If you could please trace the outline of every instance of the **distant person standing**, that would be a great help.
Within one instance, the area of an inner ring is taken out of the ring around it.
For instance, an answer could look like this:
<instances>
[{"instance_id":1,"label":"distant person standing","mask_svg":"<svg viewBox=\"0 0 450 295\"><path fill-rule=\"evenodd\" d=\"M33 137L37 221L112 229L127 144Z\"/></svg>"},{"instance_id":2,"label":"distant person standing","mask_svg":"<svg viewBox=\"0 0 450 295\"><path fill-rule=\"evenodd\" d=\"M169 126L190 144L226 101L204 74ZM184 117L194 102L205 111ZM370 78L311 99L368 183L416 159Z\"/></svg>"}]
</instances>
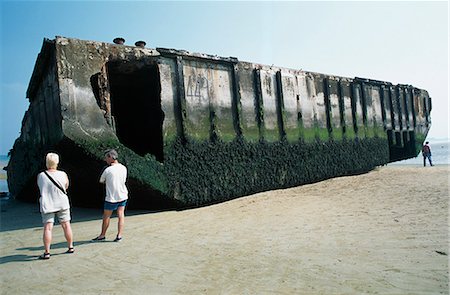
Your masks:
<instances>
[{"instance_id":1,"label":"distant person standing","mask_svg":"<svg viewBox=\"0 0 450 295\"><path fill-rule=\"evenodd\" d=\"M68 249L66 253L74 253L72 229L70 223L71 218L70 213L70 203L66 191L69 186L69 181L66 173L57 169L59 162L59 154L51 153L46 154L46 164L47 170L38 174L37 181L40 193L40 197L39 201L40 205L40 210L44 227L43 239L44 247L44 252L38 259L50 259L50 247L52 239L52 233L55 216L56 215L63 229L68 245Z\"/></svg>"},{"instance_id":2,"label":"distant person standing","mask_svg":"<svg viewBox=\"0 0 450 295\"><path fill-rule=\"evenodd\" d=\"M425 168L426 164L426 160L427 158L431 166L435 166L432 163L432 158L431 149L429 145L429 144L428 140L422 148L423 162Z\"/></svg>"},{"instance_id":3,"label":"distant person standing","mask_svg":"<svg viewBox=\"0 0 450 295\"><path fill-rule=\"evenodd\" d=\"M100 235L93 239L93 241L104 241L106 238L106 233L110 223L111 216L114 210L117 210L118 220L118 232L114 241L118 242L122 240L122 235L124 227L125 217L125 208L128 198L128 191L125 183L127 178L127 169L125 166L118 162L118 154L116 150L110 149L105 152L105 162L109 165L103 172L100 177L100 183L104 183L106 186L106 194L104 203L104 207L102 223L102 227Z\"/></svg>"}]
</instances>

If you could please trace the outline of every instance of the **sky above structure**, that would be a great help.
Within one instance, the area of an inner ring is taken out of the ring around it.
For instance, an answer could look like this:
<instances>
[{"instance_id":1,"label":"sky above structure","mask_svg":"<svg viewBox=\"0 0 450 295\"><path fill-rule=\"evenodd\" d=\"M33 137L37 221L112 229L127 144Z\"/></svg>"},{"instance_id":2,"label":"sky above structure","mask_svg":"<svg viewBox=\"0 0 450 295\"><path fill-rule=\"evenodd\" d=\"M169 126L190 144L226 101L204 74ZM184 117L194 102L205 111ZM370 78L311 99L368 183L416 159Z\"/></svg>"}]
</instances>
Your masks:
<instances>
[{"instance_id":1,"label":"sky above structure","mask_svg":"<svg viewBox=\"0 0 450 295\"><path fill-rule=\"evenodd\" d=\"M108 42L119 36L125 38L127 45L133 45L135 41L144 40L149 48L161 47L180 49L228 57L232 56L245 61L348 77L359 77L411 85L428 91L433 100L432 125L428 138L449 138L449 53L448 2L411 2L407 1L395 2L386 1L372 2L262 2L172 1L166 2L144 1L1 1L1 31L0 154L7 154L20 134L21 122L28 105L26 92L35 62L44 38L52 39L57 36Z\"/></svg>"}]
</instances>

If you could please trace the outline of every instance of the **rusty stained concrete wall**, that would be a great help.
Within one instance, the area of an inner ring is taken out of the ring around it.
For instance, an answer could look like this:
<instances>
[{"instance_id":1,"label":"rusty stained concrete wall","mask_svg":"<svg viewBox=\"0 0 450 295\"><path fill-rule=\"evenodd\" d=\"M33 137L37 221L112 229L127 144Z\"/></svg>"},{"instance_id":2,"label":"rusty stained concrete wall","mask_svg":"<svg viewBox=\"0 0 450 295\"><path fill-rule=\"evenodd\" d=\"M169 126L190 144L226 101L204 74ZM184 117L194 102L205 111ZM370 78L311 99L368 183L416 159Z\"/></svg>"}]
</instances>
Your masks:
<instances>
[{"instance_id":1,"label":"rusty stained concrete wall","mask_svg":"<svg viewBox=\"0 0 450 295\"><path fill-rule=\"evenodd\" d=\"M319 134L324 140L328 139L327 131L325 95L324 90L324 79L322 75L260 65L240 62L237 67L239 94L239 118L243 136L246 140L253 141L263 138L267 141L279 141L283 134L281 128L285 131L288 141L296 141L301 137L302 129L320 129L325 132ZM215 67L207 63L195 62L183 62L183 68L185 88L187 133L195 139L208 139L211 128L216 129L221 137L227 132L220 132L224 130L233 133L231 120L232 92L230 77L232 73L231 67L224 66L220 69L210 70ZM341 95L344 118L344 123L348 131L353 128L351 98L350 79L340 78L341 90L330 85L331 116L333 132L342 134L342 128L339 95ZM358 127L364 127L363 120L362 97L357 95L356 111L358 118ZM282 103L278 103L280 90L276 72L280 72ZM222 125L206 114L212 113L217 117L218 122L225 122ZM373 111L381 118L381 107ZM216 96L219 91L221 100L217 103ZM336 83L339 79L335 78L330 80ZM224 139L230 140L234 136ZM383 124L380 119L378 123ZM211 74L215 71L216 75Z\"/></svg>"},{"instance_id":2,"label":"rusty stained concrete wall","mask_svg":"<svg viewBox=\"0 0 450 295\"><path fill-rule=\"evenodd\" d=\"M299 137L329 139L328 128L332 129L333 135L336 139L342 138L343 126L349 136L354 137L353 116L360 136L368 136L364 130L366 126L383 128L383 124L392 125L398 132L412 122L407 122L401 108L406 108L403 97L393 96L392 108L394 121L388 114L383 122L380 95L380 87L369 86L359 83L352 85L353 79L267 66L245 62L228 63L195 56L191 54L188 58L173 56L163 56L156 50L58 37L55 41L57 68L57 80L61 105L63 134L75 138L88 137L96 140L103 137L115 137L114 127L105 119L106 111L100 107L93 90L92 79L94 75L106 75L105 66L109 61L120 61L141 64L148 62L157 63L160 78L161 92L161 108L164 113L163 130L164 142L169 142L183 132L196 139L209 140L214 135L226 141L232 140L241 130L244 138L249 141L256 141L263 138L268 141L278 141L284 136L290 141L297 141ZM329 99L330 121L327 125L327 115L326 94ZM233 112L233 103L237 104L238 117ZM240 130L236 130L236 122L239 118ZM389 114L390 106L385 105L385 111ZM232 87L236 78L237 90ZM354 101L354 115L352 111L352 97ZM366 108L364 109L363 95L365 95ZM418 118L418 122L427 122L422 118ZM108 77L102 77L107 81Z\"/></svg>"},{"instance_id":3,"label":"rusty stained concrete wall","mask_svg":"<svg viewBox=\"0 0 450 295\"><path fill-rule=\"evenodd\" d=\"M134 47L91 41L85 41L60 37L55 40L58 75L58 81L60 89L60 96L62 112L64 134L73 139L87 137L94 141L104 137L106 138L115 137L114 129L110 126L105 118L108 114L100 108L95 96L91 79L94 75L102 73L107 62L117 60L122 60L135 61L157 54L152 50Z\"/></svg>"},{"instance_id":4,"label":"rusty stained concrete wall","mask_svg":"<svg viewBox=\"0 0 450 295\"><path fill-rule=\"evenodd\" d=\"M309 132L323 140L328 140L327 127L327 110L324 85L324 75L238 61L234 74L232 65L203 59L181 59L182 73L177 73L177 58L160 56L158 51L97 42L60 38L56 39L59 81L63 114L63 127L66 133L76 136L114 136L114 130L105 119L105 111L99 108L92 88L91 77L101 72L107 61L120 60L135 62L147 59L157 59L161 86L161 108L164 113L163 132L164 141L170 141L183 131L193 138L201 140L208 140L215 135L226 141L232 140L236 135L233 113L233 75L237 72L239 115L239 121L243 137L250 141L258 140L262 138L268 141L277 141L285 135L289 141L295 141ZM349 89L352 80L348 78L328 77L331 120L330 124L334 135L338 139L342 137L342 122L348 133L354 132L351 115L351 95L353 90L356 115L356 124L359 130L364 130L363 114L362 89L360 85L355 85L355 90ZM366 110L368 120L367 124L383 125L377 90L367 89L369 106ZM277 72L279 72L282 88L278 90ZM180 94L184 99L178 107ZM180 88L180 79L182 79L184 88ZM344 117L340 118L342 104ZM339 102L339 90L341 95L343 102ZM182 114L178 113L181 108L186 111ZM375 100L372 105L370 99Z\"/></svg>"},{"instance_id":5,"label":"rusty stained concrete wall","mask_svg":"<svg viewBox=\"0 0 450 295\"><path fill-rule=\"evenodd\" d=\"M419 134L425 134L429 124L431 124L431 120L430 119L427 115L427 109L429 110L431 106L429 105L429 101L424 99L424 97L428 97L428 93L422 93L427 91L422 90L413 90L414 112L419 115L417 116L416 117L416 132Z\"/></svg>"},{"instance_id":6,"label":"rusty stained concrete wall","mask_svg":"<svg viewBox=\"0 0 450 295\"><path fill-rule=\"evenodd\" d=\"M294 73L286 73L283 75L281 75L281 79L283 87L282 91L284 107L284 121L283 123L285 127L286 139L290 142L296 142L301 136L301 132L300 128L299 113L301 112L299 92L299 87L297 77Z\"/></svg>"},{"instance_id":7,"label":"rusty stained concrete wall","mask_svg":"<svg viewBox=\"0 0 450 295\"><path fill-rule=\"evenodd\" d=\"M217 132L217 136L227 141L232 140L235 133L233 125L232 104L233 97L231 83L231 67L225 65L196 61L187 60L183 62L186 114L186 132L193 138L199 140L208 140L213 136L210 132Z\"/></svg>"},{"instance_id":8,"label":"rusty stained concrete wall","mask_svg":"<svg viewBox=\"0 0 450 295\"><path fill-rule=\"evenodd\" d=\"M239 103L241 130L242 128L242 135L247 142L257 142L260 138L260 128L258 122L260 120L258 111L259 107L256 95L255 82L254 65L246 62L239 62L237 65L237 71L239 75L239 83L240 105Z\"/></svg>"},{"instance_id":9,"label":"rusty stained concrete wall","mask_svg":"<svg viewBox=\"0 0 450 295\"><path fill-rule=\"evenodd\" d=\"M58 86L55 65L55 60L54 51L51 51L49 58L50 62L43 64L45 75L33 91L33 96L29 97L30 105L22 120L21 135L15 142L13 150L11 150L11 157L15 157L16 161L10 161L7 169L9 190L13 196L19 193L18 189L22 188L37 172L42 169L43 163L43 155L46 151L47 147L55 144L63 137ZM20 171L20 177L12 177L12 175L17 175L16 171Z\"/></svg>"},{"instance_id":10,"label":"rusty stained concrete wall","mask_svg":"<svg viewBox=\"0 0 450 295\"><path fill-rule=\"evenodd\" d=\"M349 78L326 76L319 74L272 67L244 62L239 62L237 66L239 121L243 136L246 140L253 141L261 139L271 142L280 140L285 134L288 141L297 141L306 132L313 133L314 138L318 137L323 140L329 140L328 128L332 130L334 139L343 138L344 126L349 138L353 138L358 130L359 136L373 136L374 130L383 130L383 113L380 95L381 88L358 84L352 85L353 80ZM214 64L207 61L198 60L194 62L185 60L181 61L183 68L183 95L186 105L185 121L187 134L193 138L207 140L211 138L211 132L217 131L219 137L226 141L231 140L234 136L232 108L233 95L232 80L233 70L231 66ZM177 88L173 79L171 83L161 82L167 85L167 93L174 97L172 90ZM356 129L354 129L352 107L352 95L354 102ZM326 120L328 110L330 114L329 127ZM327 111L326 94L330 103ZM169 67L176 67L175 63L171 63ZM162 74L165 78L171 75ZM379 137L384 135L378 132ZM170 69L171 74L175 71ZM369 134L367 128L371 130Z\"/></svg>"},{"instance_id":11,"label":"rusty stained concrete wall","mask_svg":"<svg viewBox=\"0 0 450 295\"><path fill-rule=\"evenodd\" d=\"M161 93L161 108L164 113L163 130L163 138L165 143L172 142L176 138L177 134L180 134L182 129L180 122L176 118L176 116L181 116L181 114L177 114L175 110L180 110L180 106L177 105L177 98L180 90L177 86L177 82L176 61L172 59L161 59L158 64L160 77Z\"/></svg>"}]
</instances>

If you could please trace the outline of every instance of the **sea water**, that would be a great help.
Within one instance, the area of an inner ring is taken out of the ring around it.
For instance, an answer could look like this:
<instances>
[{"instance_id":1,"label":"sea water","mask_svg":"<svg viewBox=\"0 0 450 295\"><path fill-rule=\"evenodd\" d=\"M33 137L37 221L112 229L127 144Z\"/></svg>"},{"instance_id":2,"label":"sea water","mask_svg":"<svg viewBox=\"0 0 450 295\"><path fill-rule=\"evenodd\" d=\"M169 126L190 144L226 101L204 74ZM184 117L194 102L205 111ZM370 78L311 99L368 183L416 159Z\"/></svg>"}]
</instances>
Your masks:
<instances>
[{"instance_id":1,"label":"sea water","mask_svg":"<svg viewBox=\"0 0 450 295\"><path fill-rule=\"evenodd\" d=\"M450 155L449 150L450 142L449 140L445 141L444 140L438 141L434 141L429 140L429 144L431 149L432 157L432 161L434 165L450 165ZM420 152L417 157L406 160L391 163L390 165L423 165L423 157ZM429 166L429 163L427 159L427 166Z\"/></svg>"}]
</instances>

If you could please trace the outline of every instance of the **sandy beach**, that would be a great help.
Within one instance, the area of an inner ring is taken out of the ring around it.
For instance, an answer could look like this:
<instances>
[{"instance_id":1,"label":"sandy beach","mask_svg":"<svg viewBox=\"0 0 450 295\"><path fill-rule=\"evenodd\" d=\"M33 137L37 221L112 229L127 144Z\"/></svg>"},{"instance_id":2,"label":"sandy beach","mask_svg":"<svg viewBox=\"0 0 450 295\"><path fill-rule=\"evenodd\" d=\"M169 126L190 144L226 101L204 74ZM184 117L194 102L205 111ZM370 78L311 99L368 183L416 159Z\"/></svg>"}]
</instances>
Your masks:
<instances>
[{"instance_id":1,"label":"sandy beach","mask_svg":"<svg viewBox=\"0 0 450 295\"><path fill-rule=\"evenodd\" d=\"M305 186L261 193L211 206L183 211L149 212L128 211L124 239L119 243L112 242L115 236L117 219L113 218L106 242L91 243L90 239L99 234L102 210L73 208L73 225L76 254L64 254L66 246L61 227L55 225L51 260L45 261L36 259L43 251L41 238L42 232L37 204L29 204L13 201L3 204L1 209L0 258L1 294L449 294L449 270L449 191L450 169L447 165L431 167L388 165L362 175L336 178Z\"/></svg>"}]
</instances>

